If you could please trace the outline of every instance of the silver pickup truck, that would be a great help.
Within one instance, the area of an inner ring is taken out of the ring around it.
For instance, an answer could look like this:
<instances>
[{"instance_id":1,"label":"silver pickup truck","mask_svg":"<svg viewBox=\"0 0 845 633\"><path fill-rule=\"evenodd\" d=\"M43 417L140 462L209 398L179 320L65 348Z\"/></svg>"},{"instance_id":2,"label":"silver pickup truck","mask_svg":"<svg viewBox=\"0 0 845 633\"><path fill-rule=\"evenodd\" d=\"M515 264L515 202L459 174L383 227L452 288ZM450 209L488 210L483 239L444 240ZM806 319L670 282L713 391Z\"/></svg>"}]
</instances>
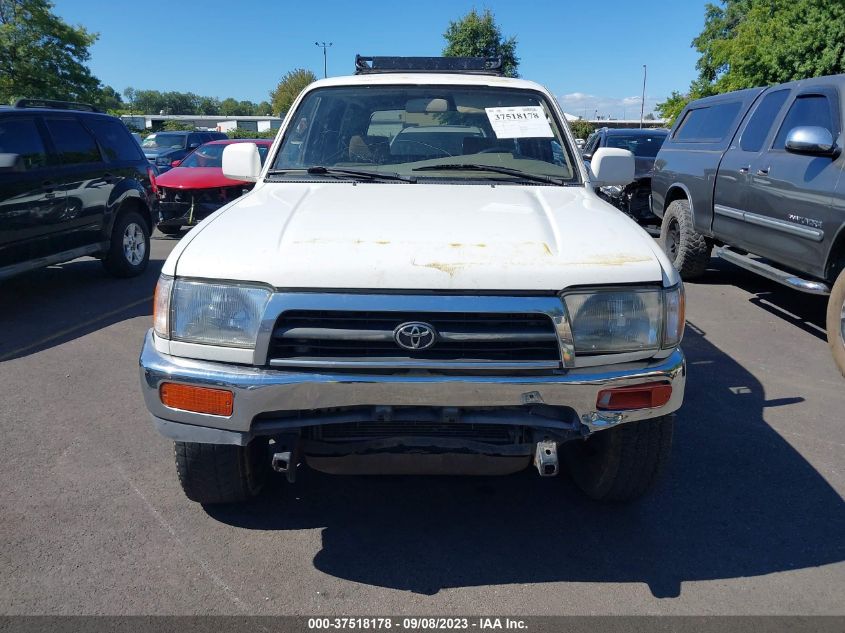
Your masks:
<instances>
[{"instance_id":1,"label":"silver pickup truck","mask_svg":"<svg viewBox=\"0 0 845 633\"><path fill-rule=\"evenodd\" d=\"M838 368L845 376L845 188L843 147L845 74L723 94L691 102L680 115L656 159L652 183L652 211L662 219L660 242L684 280L703 275L715 245L722 258L802 292L830 296L826 321L828 338Z\"/></svg>"}]
</instances>

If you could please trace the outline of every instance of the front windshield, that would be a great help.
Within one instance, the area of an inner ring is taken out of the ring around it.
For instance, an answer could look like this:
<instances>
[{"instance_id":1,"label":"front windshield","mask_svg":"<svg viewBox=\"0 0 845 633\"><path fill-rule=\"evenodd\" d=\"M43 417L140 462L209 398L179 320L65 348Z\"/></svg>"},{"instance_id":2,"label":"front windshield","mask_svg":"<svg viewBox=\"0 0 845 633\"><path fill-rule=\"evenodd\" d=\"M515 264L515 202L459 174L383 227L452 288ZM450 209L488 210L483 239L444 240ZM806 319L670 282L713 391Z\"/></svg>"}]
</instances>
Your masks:
<instances>
[{"instance_id":1,"label":"front windshield","mask_svg":"<svg viewBox=\"0 0 845 633\"><path fill-rule=\"evenodd\" d=\"M162 133L156 133L146 138L141 146L145 149L184 149L186 146L187 135L183 135Z\"/></svg>"},{"instance_id":2,"label":"front windshield","mask_svg":"<svg viewBox=\"0 0 845 633\"><path fill-rule=\"evenodd\" d=\"M616 134L608 135L606 143L606 147L625 149L631 151L635 156L655 158L667 136L665 132L660 133L628 135Z\"/></svg>"},{"instance_id":3,"label":"front windshield","mask_svg":"<svg viewBox=\"0 0 845 633\"><path fill-rule=\"evenodd\" d=\"M400 174L422 181L487 180L518 181L519 175L483 171L478 166L523 172L529 175L553 178L555 182L573 181L577 178L572 157L551 107L541 94L529 90L449 85L376 87L363 85L317 89L307 95L295 113L273 162L271 176L292 178L315 177L316 173L304 174L303 170L319 167ZM472 165L475 169L461 169L465 165Z\"/></svg>"},{"instance_id":4,"label":"front windshield","mask_svg":"<svg viewBox=\"0 0 845 633\"><path fill-rule=\"evenodd\" d=\"M223 151L227 145L223 143L215 143L211 144L206 144L198 148L187 157L180 163L180 167L194 168L199 167L203 167L222 168L222 159ZM266 158L268 150L268 146L264 145L257 145L262 166Z\"/></svg>"}]
</instances>

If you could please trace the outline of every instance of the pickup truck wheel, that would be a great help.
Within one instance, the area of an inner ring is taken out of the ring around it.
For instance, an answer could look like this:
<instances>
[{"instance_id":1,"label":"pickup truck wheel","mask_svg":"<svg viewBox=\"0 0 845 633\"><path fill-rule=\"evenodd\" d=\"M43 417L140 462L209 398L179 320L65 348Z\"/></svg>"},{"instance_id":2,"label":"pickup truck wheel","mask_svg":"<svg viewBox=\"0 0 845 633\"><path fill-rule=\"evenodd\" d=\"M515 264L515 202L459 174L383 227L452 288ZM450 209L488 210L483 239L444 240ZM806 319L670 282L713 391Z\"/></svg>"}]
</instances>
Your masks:
<instances>
[{"instance_id":1,"label":"pickup truck wheel","mask_svg":"<svg viewBox=\"0 0 845 633\"><path fill-rule=\"evenodd\" d=\"M670 415L657 418L623 424L615 428L599 431L584 441L573 441L563 445L564 460L575 483L583 492L593 499L607 501L626 501L640 497L653 485L668 460L672 442L674 415Z\"/></svg>"},{"instance_id":2,"label":"pickup truck wheel","mask_svg":"<svg viewBox=\"0 0 845 633\"><path fill-rule=\"evenodd\" d=\"M259 491L266 475L268 458L266 454L265 446L256 440L245 447L228 445L182 442L175 442L174 451L177 471L180 483L185 494L190 500L203 504L221 504L245 501L255 496Z\"/></svg>"},{"instance_id":3,"label":"pickup truck wheel","mask_svg":"<svg viewBox=\"0 0 845 633\"><path fill-rule=\"evenodd\" d=\"M828 303L826 322L827 335L835 363L844 377L845 375L845 269L840 272L832 288Z\"/></svg>"},{"instance_id":4,"label":"pickup truck wheel","mask_svg":"<svg viewBox=\"0 0 845 633\"><path fill-rule=\"evenodd\" d=\"M117 219L113 228L109 249L102 262L107 272L117 277L131 277L139 275L146 269L150 254L150 241L149 228L143 217L137 211L130 211L121 214Z\"/></svg>"},{"instance_id":5,"label":"pickup truck wheel","mask_svg":"<svg viewBox=\"0 0 845 633\"><path fill-rule=\"evenodd\" d=\"M709 262L712 244L703 236L695 230L688 200L675 200L669 206L665 212L661 227L660 242L663 249L683 279L694 279L703 275Z\"/></svg>"}]
</instances>

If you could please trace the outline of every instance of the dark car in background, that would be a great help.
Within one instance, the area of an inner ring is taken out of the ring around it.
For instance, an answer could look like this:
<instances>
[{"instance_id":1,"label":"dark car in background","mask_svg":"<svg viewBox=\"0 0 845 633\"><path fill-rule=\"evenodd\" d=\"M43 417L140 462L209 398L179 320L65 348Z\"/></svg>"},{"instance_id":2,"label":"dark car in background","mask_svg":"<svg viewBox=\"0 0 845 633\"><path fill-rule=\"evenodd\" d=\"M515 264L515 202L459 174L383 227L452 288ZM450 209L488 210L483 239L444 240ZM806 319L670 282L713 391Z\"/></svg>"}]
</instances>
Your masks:
<instances>
[{"instance_id":1,"label":"dark car in background","mask_svg":"<svg viewBox=\"0 0 845 633\"><path fill-rule=\"evenodd\" d=\"M184 226L192 226L218 209L252 189L254 183L229 179L222 174L222 154L227 145L249 142L257 145L262 165L273 141L265 139L215 140L202 145L181 161L176 161L168 172L157 177L158 195L156 209L158 217L158 229L163 233L170 235L178 234Z\"/></svg>"},{"instance_id":2,"label":"dark car in background","mask_svg":"<svg viewBox=\"0 0 845 633\"><path fill-rule=\"evenodd\" d=\"M0 106L0 279L30 270L88 256L100 258L108 272L119 277L137 276L147 267L150 251L149 237L153 226L151 209L155 187L155 168L151 166L123 123L115 117L98 112L90 105L56 101L21 99L12 107Z\"/></svg>"},{"instance_id":3,"label":"dark car in background","mask_svg":"<svg viewBox=\"0 0 845 633\"><path fill-rule=\"evenodd\" d=\"M147 159L157 167L159 173L163 173L170 169L173 162L182 159L199 146L213 140L228 139L227 135L223 132L209 131L164 131L153 133L144 139L141 146Z\"/></svg>"},{"instance_id":4,"label":"dark car in background","mask_svg":"<svg viewBox=\"0 0 845 633\"><path fill-rule=\"evenodd\" d=\"M651 180L655 159L668 134L668 129L646 129L600 128L589 137L582 151L584 159L589 161L598 148L619 148L631 151L635 158L635 180L627 186L602 187L597 190L599 195L643 225L655 225L660 222L650 209Z\"/></svg>"}]
</instances>

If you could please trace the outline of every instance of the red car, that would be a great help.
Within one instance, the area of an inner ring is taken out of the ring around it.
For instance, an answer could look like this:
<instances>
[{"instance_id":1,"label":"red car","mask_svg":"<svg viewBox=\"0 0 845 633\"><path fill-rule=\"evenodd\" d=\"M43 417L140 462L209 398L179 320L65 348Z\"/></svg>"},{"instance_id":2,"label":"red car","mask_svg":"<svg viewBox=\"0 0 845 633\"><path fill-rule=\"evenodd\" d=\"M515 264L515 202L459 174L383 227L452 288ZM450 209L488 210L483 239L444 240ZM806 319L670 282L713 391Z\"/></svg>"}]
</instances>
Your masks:
<instances>
[{"instance_id":1,"label":"red car","mask_svg":"<svg viewBox=\"0 0 845 633\"><path fill-rule=\"evenodd\" d=\"M173 168L156 178L158 193L157 205L158 219L157 227L163 233L170 235L178 234L184 226L192 226L224 205L249 191L254 183L232 180L225 177L222 170L222 154L226 145L247 142L256 143L263 164L273 140L266 139L213 140L202 145L180 161L174 161Z\"/></svg>"}]
</instances>

